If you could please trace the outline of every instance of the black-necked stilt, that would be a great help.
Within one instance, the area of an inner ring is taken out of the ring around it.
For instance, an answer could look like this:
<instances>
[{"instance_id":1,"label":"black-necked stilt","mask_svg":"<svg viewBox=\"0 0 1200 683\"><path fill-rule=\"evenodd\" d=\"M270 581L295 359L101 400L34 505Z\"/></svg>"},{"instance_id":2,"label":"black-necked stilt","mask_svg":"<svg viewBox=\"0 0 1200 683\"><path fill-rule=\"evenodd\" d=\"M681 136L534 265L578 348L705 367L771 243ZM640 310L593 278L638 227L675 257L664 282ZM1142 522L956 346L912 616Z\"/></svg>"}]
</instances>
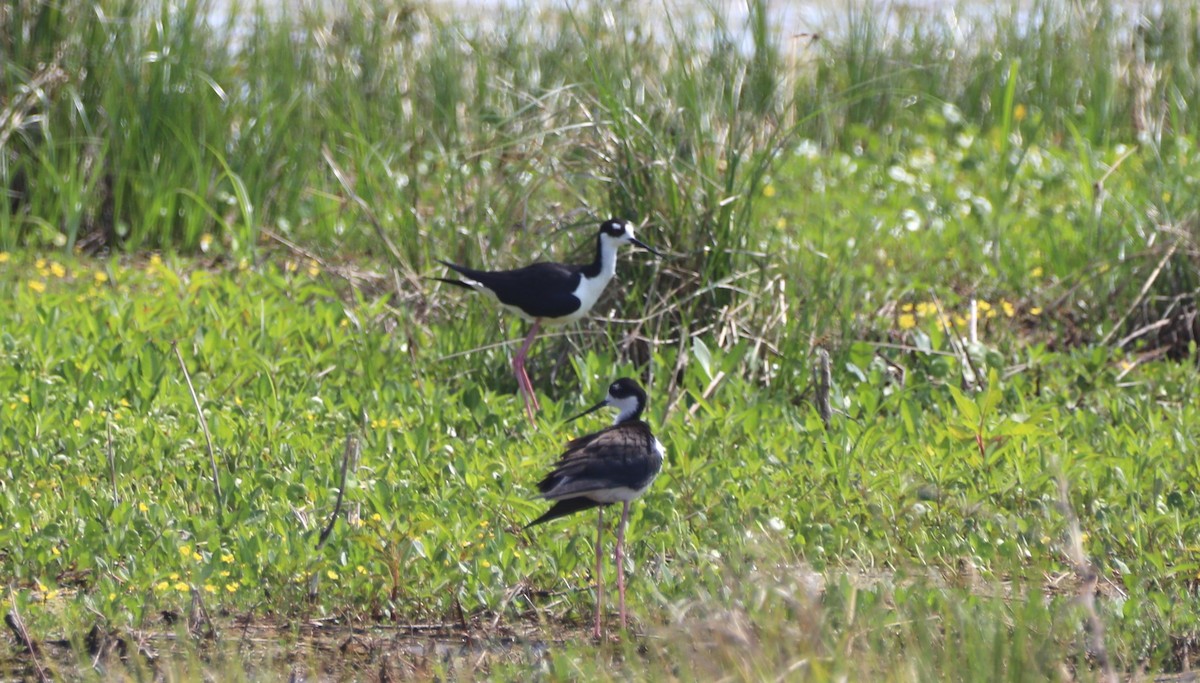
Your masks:
<instances>
[{"instance_id":1,"label":"black-necked stilt","mask_svg":"<svg viewBox=\"0 0 1200 683\"><path fill-rule=\"evenodd\" d=\"M622 630L626 625L623 555L624 533L629 517L630 503L642 495L655 479L662 466L664 449L647 424L640 419L647 402L646 393L634 379L622 378L612 383L604 400L572 419L576 419L605 406L613 406L620 410L613 425L600 431L571 441L551 473L537 484L542 498L556 502L548 511L526 526L531 527L576 512L598 507L596 554L596 572L597 592L594 636L601 637L601 607L603 599L602 556L603 507L618 502L623 503L622 515L618 528L615 552Z\"/></svg>"},{"instance_id":2,"label":"black-necked stilt","mask_svg":"<svg viewBox=\"0 0 1200 683\"><path fill-rule=\"evenodd\" d=\"M540 262L517 269L504 271L482 271L439 260L444 265L459 274L461 279L435 278L441 281L492 295L505 308L532 322L532 326L513 362L513 368L531 423L535 410L540 408L525 369L525 361L530 347L542 324L557 325L579 320L590 311L615 273L617 250L622 245L630 242L659 256L658 252L634 237L634 228L629 221L612 219L600 224L595 257L591 263L575 265L547 262Z\"/></svg>"}]
</instances>

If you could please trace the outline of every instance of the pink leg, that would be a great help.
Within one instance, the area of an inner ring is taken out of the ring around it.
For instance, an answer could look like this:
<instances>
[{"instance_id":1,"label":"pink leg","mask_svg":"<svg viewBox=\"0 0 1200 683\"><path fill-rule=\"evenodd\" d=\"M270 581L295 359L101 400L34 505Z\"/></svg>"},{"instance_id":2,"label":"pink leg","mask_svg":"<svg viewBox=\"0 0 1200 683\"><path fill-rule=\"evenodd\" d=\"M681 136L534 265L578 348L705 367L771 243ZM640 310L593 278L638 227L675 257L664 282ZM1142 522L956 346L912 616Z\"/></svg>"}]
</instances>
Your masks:
<instances>
[{"instance_id":1,"label":"pink leg","mask_svg":"<svg viewBox=\"0 0 1200 683\"><path fill-rule=\"evenodd\" d=\"M630 507L630 503L626 500L623 505L623 511L620 523L618 527L615 557L617 568L617 576L619 595L619 607L621 626L622 630L626 630L625 586L623 561L624 551L624 532L628 519Z\"/></svg>"},{"instance_id":2,"label":"pink leg","mask_svg":"<svg viewBox=\"0 0 1200 683\"><path fill-rule=\"evenodd\" d=\"M597 589L596 597L595 622L593 633L594 638L599 639L603 637L601 626L601 620L603 596L602 553L601 549L603 526L603 507L598 507L598 516L596 550L596 569L595 574Z\"/></svg>"},{"instance_id":3,"label":"pink leg","mask_svg":"<svg viewBox=\"0 0 1200 683\"><path fill-rule=\"evenodd\" d=\"M522 346L513 360L513 369L524 400L526 409L530 422L534 423L534 412L541 409L525 369L525 361L529 350L540 329L540 321L535 320Z\"/></svg>"}]
</instances>

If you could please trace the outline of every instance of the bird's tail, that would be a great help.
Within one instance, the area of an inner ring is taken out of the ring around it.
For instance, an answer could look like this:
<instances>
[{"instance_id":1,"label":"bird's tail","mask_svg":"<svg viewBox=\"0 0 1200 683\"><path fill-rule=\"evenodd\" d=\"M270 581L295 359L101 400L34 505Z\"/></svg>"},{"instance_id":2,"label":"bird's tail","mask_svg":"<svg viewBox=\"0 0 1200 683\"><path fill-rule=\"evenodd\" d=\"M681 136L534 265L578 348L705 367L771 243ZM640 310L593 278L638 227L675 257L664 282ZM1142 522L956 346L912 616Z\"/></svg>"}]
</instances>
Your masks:
<instances>
[{"instance_id":1,"label":"bird's tail","mask_svg":"<svg viewBox=\"0 0 1200 683\"><path fill-rule=\"evenodd\" d=\"M577 512L600 506L605 504L584 497L576 497L557 501L548 511L525 526L525 529Z\"/></svg>"},{"instance_id":2,"label":"bird's tail","mask_svg":"<svg viewBox=\"0 0 1200 683\"><path fill-rule=\"evenodd\" d=\"M435 277L430 279L435 280L454 285L470 290L475 291L476 287L469 283L456 279ZM469 269L441 259L434 259L439 263L453 271L462 275L469 275Z\"/></svg>"}]
</instances>

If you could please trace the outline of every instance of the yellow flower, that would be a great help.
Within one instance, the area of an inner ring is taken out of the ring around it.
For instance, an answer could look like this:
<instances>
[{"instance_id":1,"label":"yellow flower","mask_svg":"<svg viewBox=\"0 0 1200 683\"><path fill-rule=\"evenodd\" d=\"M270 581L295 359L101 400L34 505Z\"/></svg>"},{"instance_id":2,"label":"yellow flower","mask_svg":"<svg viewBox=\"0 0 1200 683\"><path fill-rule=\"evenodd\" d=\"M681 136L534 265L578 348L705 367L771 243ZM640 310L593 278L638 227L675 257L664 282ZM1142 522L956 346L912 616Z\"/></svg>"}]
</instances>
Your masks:
<instances>
[{"instance_id":1,"label":"yellow flower","mask_svg":"<svg viewBox=\"0 0 1200 683\"><path fill-rule=\"evenodd\" d=\"M978 310L985 312L989 311L992 307L990 303L984 300L977 301Z\"/></svg>"},{"instance_id":2,"label":"yellow flower","mask_svg":"<svg viewBox=\"0 0 1200 683\"><path fill-rule=\"evenodd\" d=\"M1029 313L1034 316L1037 316L1041 314L1043 310L1041 307L1035 307L1030 308Z\"/></svg>"},{"instance_id":3,"label":"yellow flower","mask_svg":"<svg viewBox=\"0 0 1200 683\"><path fill-rule=\"evenodd\" d=\"M209 233L203 233L200 238L199 245L202 252L208 252L211 246L213 239L212 235Z\"/></svg>"},{"instance_id":4,"label":"yellow flower","mask_svg":"<svg viewBox=\"0 0 1200 683\"><path fill-rule=\"evenodd\" d=\"M149 508L143 501L138 504L138 508L140 512L144 513L148 512Z\"/></svg>"},{"instance_id":5,"label":"yellow flower","mask_svg":"<svg viewBox=\"0 0 1200 683\"><path fill-rule=\"evenodd\" d=\"M310 261L308 267L307 272L310 277L317 277L320 273L320 269L318 264L314 261Z\"/></svg>"},{"instance_id":6,"label":"yellow flower","mask_svg":"<svg viewBox=\"0 0 1200 683\"><path fill-rule=\"evenodd\" d=\"M904 313L898 317L898 326L903 330L913 329L916 325L916 318L910 313Z\"/></svg>"},{"instance_id":7,"label":"yellow flower","mask_svg":"<svg viewBox=\"0 0 1200 683\"><path fill-rule=\"evenodd\" d=\"M340 576L333 570L331 569L327 571L327 577L331 580L337 580Z\"/></svg>"},{"instance_id":8,"label":"yellow flower","mask_svg":"<svg viewBox=\"0 0 1200 683\"><path fill-rule=\"evenodd\" d=\"M51 547L51 552L55 557L59 557L61 554L57 547Z\"/></svg>"},{"instance_id":9,"label":"yellow flower","mask_svg":"<svg viewBox=\"0 0 1200 683\"><path fill-rule=\"evenodd\" d=\"M776 221L776 228L780 230L787 228L787 222L785 218L781 217Z\"/></svg>"},{"instance_id":10,"label":"yellow flower","mask_svg":"<svg viewBox=\"0 0 1200 683\"><path fill-rule=\"evenodd\" d=\"M29 289L37 293L42 293L46 290L46 286L43 282L36 280L29 280L28 285Z\"/></svg>"},{"instance_id":11,"label":"yellow flower","mask_svg":"<svg viewBox=\"0 0 1200 683\"><path fill-rule=\"evenodd\" d=\"M8 252L4 252L0 251L0 263L5 263L10 260L10 256Z\"/></svg>"},{"instance_id":12,"label":"yellow flower","mask_svg":"<svg viewBox=\"0 0 1200 683\"><path fill-rule=\"evenodd\" d=\"M401 428L402 424L400 420L396 418L393 418L390 423L390 425L393 429L397 429Z\"/></svg>"},{"instance_id":13,"label":"yellow flower","mask_svg":"<svg viewBox=\"0 0 1200 683\"><path fill-rule=\"evenodd\" d=\"M27 405L30 403L30 399L28 395L29 394L22 394L17 398L23 403Z\"/></svg>"},{"instance_id":14,"label":"yellow flower","mask_svg":"<svg viewBox=\"0 0 1200 683\"><path fill-rule=\"evenodd\" d=\"M203 556L198 552L193 552L192 555L192 559L197 562L201 562L203 560Z\"/></svg>"},{"instance_id":15,"label":"yellow flower","mask_svg":"<svg viewBox=\"0 0 1200 683\"><path fill-rule=\"evenodd\" d=\"M40 258L35 261L35 267L39 270L45 270L47 263L44 258Z\"/></svg>"},{"instance_id":16,"label":"yellow flower","mask_svg":"<svg viewBox=\"0 0 1200 683\"><path fill-rule=\"evenodd\" d=\"M774 186L769 184L763 188L762 193L764 197L769 198L774 197L776 193L776 190Z\"/></svg>"},{"instance_id":17,"label":"yellow flower","mask_svg":"<svg viewBox=\"0 0 1200 683\"><path fill-rule=\"evenodd\" d=\"M1042 267L1038 266L1033 268L1030 272L1030 277L1034 278L1038 278L1042 277L1044 271Z\"/></svg>"},{"instance_id":18,"label":"yellow flower","mask_svg":"<svg viewBox=\"0 0 1200 683\"><path fill-rule=\"evenodd\" d=\"M378 513L374 513L371 517L372 521L378 522L382 520L382 516Z\"/></svg>"},{"instance_id":19,"label":"yellow flower","mask_svg":"<svg viewBox=\"0 0 1200 683\"><path fill-rule=\"evenodd\" d=\"M93 276L95 283L100 284L104 283L108 281L108 276L105 272L101 271L96 271Z\"/></svg>"},{"instance_id":20,"label":"yellow flower","mask_svg":"<svg viewBox=\"0 0 1200 683\"><path fill-rule=\"evenodd\" d=\"M1017 104L1014 108L1013 115L1014 119L1018 122L1022 121L1026 118L1027 112L1025 105L1021 104Z\"/></svg>"},{"instance_id":21,"label":"yellow flower","mask_svg":"<svg viewBox=\"0 0 1200 683\"><path fill-rule=\"evenodd\" d=\"M188 584L184 582L180 581L174 584L175 590L181 592L189 592L190 588Z\"/></svg>"},{"instance_id":22,"label":"yellow flower","mask_svg":"<svg viewBox=\"0 0 1200 683\"><path fill-rule=\"evenodd\" d=\"M228 578L231 574L229 570L224 570L218 573L223 578Z\"/></svg>"},{"instance_id":23,"label":"yellow flower","mask_svg":"<svg viewBox=\"0 0 1200 683\"><path fill-rule=\"evenodd\" d=\"M491 563L487 560L483 560L481 564L484 569L489 568L491 567Z\"/></svg>"},{"instance_id":24,"label":"yellow flower","mask_svg":"<svg viewBox=\"0 0 1200 683\"><path fill-rule=\"evenodd\" d=\"M162 266L163 262L160 254L155 253L150 256L149 264L151 268L156 268Z\"/></svg>"},{"instance_id":25,"label":"yellow flower","mask_svg":"<svg viewBox=\"0 0 1200 683\"><path fill-rule=\"evenodd\" d=\"M367 574L367 571L365 567L359 564L356 568L356 572L361 575L363 575Z\"/></svg>"},{"instance_id":26,"label":"yellow flower","mask_svg":"<svg viewBox=\"0 0 1200 683\"><path fill-rule=\"evenodd\" d=\"M233 554L226 553L222 553L221 558L222 562L227 563L232 563L234 559Z\"/></svg>"},{"instance_id":27,"label":"yellow flower","mask_svg":"<svg viewBox=\"0 0 1200 683\"><path fill-rule=\"evenodd\" d=\"M82 427L82 425L81 421L77 418L73 419L72 424L74 428L78 429Z\"/></svg>"},{"instance_id":28,"label":"yellow flower","mask_svg":"<svg viewBox=\"0 0 1200 683\"><path fill-rule=\"evenodd\" d=\"M285 270L290 273L298 270L298 264L293 261L288 261L285 265Z\"/></svg>"},{"instance_id":29,"label":"yellow flower","mask_svg":"<svg viewBox=\"0 0 1200 683\"><path fill-rule=\"evenodd\" d=\"M179 579L179 575L180 574L173 572L167 577L172 581L176 581Z\"/></svg>"},{"instance_id":30,"label":"yellow flower","mask_svg":"<svg viewBox=\"0 0 1200 683\"><path fill-rule=\"evenodd\" d=\"M344 318L339 322L339 327L340 327L344 328L349 326L349 320Z\"/></svg>"},{"instance_id":31,"label":"yellow flower","mask_svg":"<svg viewBox=\"0 0 1200 683\"><path fill-rule=\"evenodd\" d=\"M185 545L180 546L179 551L181 556L186 559L192 554L192 549L190 545L185 544Z\"/></svg>"},{"instance_id":32,"label":"yellow flower","mask_svg":"<svg viewBox=\"0 0 1200 683\"><path fill-rule=\"evenodd\" d=\"M1001 300L1001 306L1003 310L1005 316L1010 318L1014 317L1015 313L1015 309L1013 304L1006 300Z\"/></svg>"},{"instance_id":33,"label":"yellow flower","mask_svg":"<svg viewBox=\"0 0 1200 683\"><path fill-rule=\"evenodd\" d=\"M167 581L160 581L159 583L155 584L154 589L159 592L167 591L170 587L170 583Z\"/></svg>"},{"instance_id":34,"label":"yellow flower","mask_svg":"<svg viewBox=\"0 0 1200 683\"><path fill-rule=\"evenodd\" d=\"M914 309L914 305L911 303L906 303L901 306L901 310L904 312L912 312Z\"/></svg>"},{"instance_id":35,"label":"yellow flower","mask_svg":"<svg viewBox=\"0 0 1200 683\"><path fill-rule=\"evenodd\" d=\"M960 315L954 315L954 324L959 327L965 327L968 321L964 317Z\"/></svg>"},{"instance_id":36,"label":"yellow flower","mask_svg":"<svg viewBox=\"0 0 1200 683\"><path fill-rule=\"evenodd\" d=\"M923 317L937 313L937 306L931 302L919 302L916 306L916 312L918 316Z\"/></svg>"},{"instance_id":37,"label":"yellow flower","mask_svg":"<svg viewBox=\"0 0 1200 683\"><path fill-rule=\"evenodd\" d=\"M213 585L207 582L204 586L204 590L211 594L216 594L218 589Z\"/></svg>"},{"instance_id":38,"label":"yellow flower","mask_svg":"<svg viewBox=\"0 0 1200 683\"><path fill-rule=\"evenodd\" d=\"M58 262L52 261L49 268L50 272L57 278L63 278L66 274L66 270L64 266Z\"/></svg>"},{"instance_id":39,"label":"yellow flower","mask_svg":"<svg viewBox=\"0 0 1200 683\"><path fill-rule=\"evenodd\" d=\"M228 592L232 593L238 590L240 584L237 582L230 582L232 583L226 584L225 588Z\"/></svg>"}]
</instances>

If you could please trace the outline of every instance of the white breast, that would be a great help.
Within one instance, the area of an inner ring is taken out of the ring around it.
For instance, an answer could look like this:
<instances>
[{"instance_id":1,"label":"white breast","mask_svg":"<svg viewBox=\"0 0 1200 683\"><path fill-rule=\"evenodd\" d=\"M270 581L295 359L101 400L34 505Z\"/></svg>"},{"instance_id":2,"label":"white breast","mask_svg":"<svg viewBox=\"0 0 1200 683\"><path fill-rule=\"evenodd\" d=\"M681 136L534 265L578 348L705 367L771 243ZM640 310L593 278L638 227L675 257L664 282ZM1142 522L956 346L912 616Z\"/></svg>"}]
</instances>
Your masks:
<instances>
[{"instance_id":1,"label":"white breast","mask_svg":"<svg viewBox=\"0 0 1200 683\"><path fill-rule=\"evenodd\" d=\"M603 293L604 290L615 274L615 269L604 271L594 278L581 277L578 285L572 293L580 302L580 306L577 310L565 317L556 319L552 322L561 323L575 322L588 314Z\"/></svg>"}]
</instances>

